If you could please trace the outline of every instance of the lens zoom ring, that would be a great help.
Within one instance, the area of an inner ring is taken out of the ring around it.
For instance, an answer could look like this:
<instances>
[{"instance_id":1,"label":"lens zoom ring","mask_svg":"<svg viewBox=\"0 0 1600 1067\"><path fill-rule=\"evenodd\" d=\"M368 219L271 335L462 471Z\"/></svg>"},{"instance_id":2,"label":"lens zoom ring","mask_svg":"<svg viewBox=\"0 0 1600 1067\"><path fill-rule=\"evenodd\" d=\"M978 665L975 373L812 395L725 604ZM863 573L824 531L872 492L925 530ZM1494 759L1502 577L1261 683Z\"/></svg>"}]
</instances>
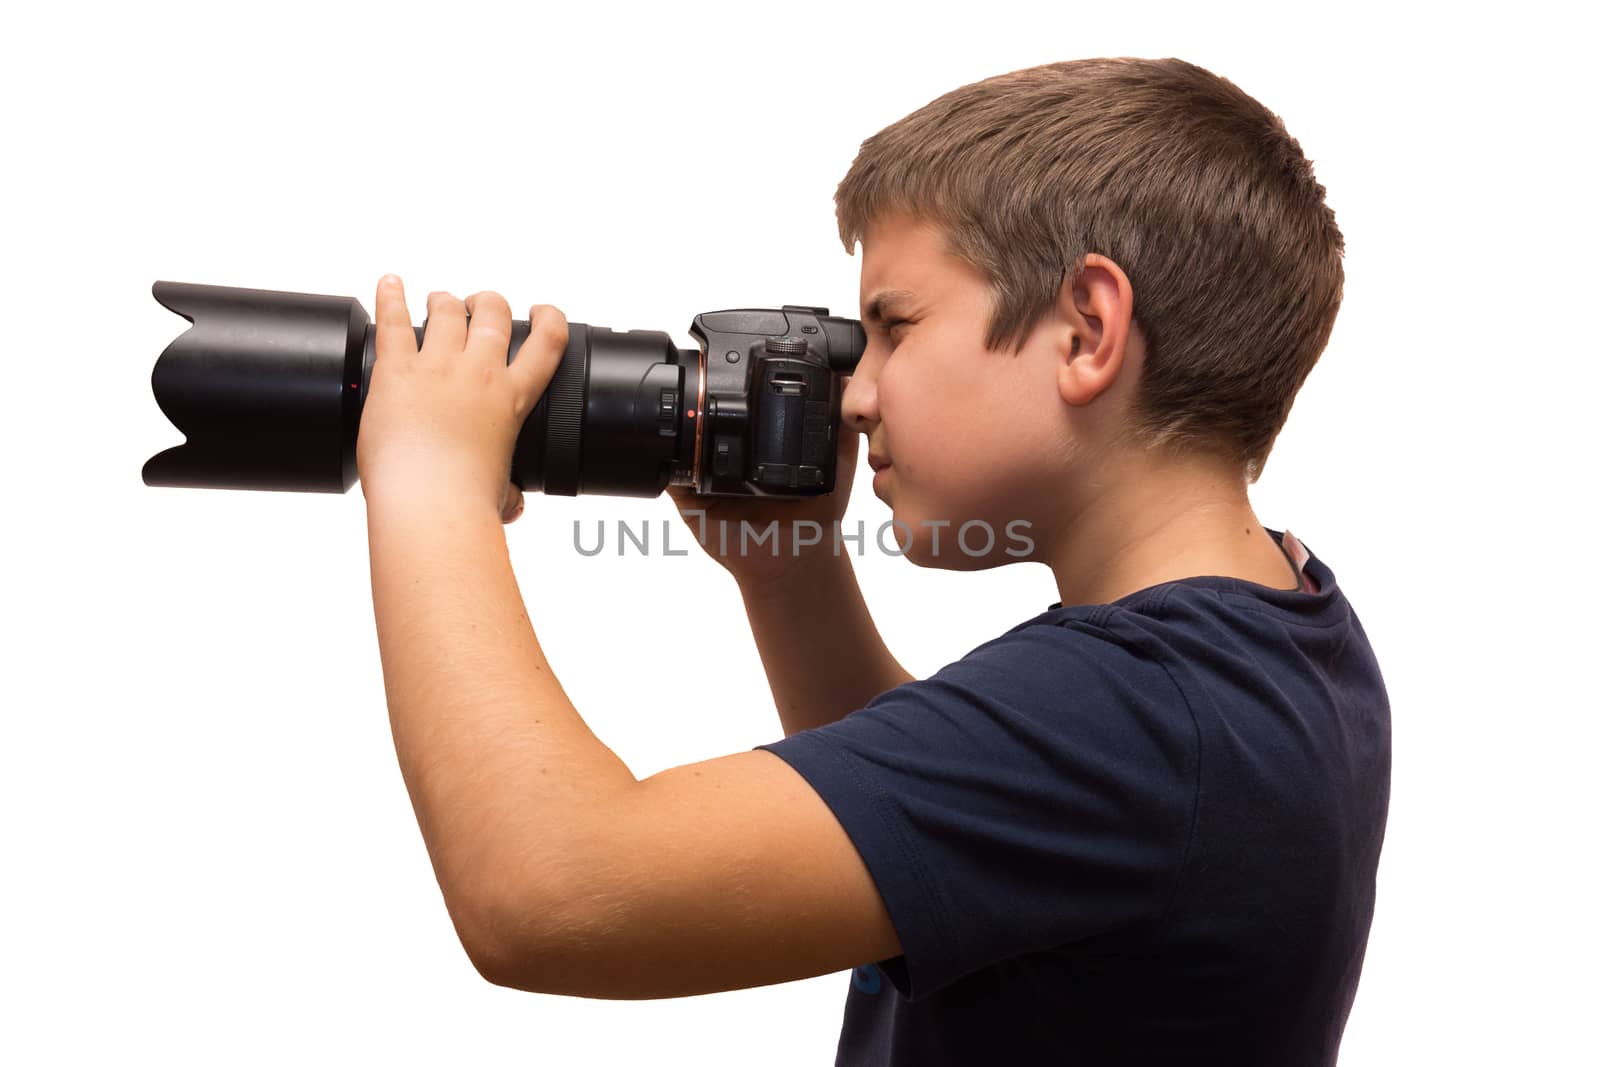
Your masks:
<instances>
[{"instance_id":1,"label":"lens zoom ring","mask_svg":"<svg viewBox=\"0 0 1600 1067\"><path fill-rule=\"evenodd\" d=\"M586 402L589 348L588 331L586 327L580 331L575 331L548 387L548 416L544 465L544 493L554 495L578 495L580 481L582 424Z\"/></svg>"}]
</instances>

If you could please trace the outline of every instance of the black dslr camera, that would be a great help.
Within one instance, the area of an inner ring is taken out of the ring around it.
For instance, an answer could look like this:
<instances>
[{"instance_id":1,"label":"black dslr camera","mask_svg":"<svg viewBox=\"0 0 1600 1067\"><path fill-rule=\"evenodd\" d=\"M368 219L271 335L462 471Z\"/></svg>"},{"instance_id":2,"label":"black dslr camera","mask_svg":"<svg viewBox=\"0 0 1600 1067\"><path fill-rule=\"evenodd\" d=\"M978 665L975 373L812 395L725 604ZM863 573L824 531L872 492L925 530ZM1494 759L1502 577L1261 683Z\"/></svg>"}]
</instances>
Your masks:
<instances>
[{"instance_id":1,"label":"black dslr camera","mask_svg":"<svg viewBox=\"0 0 1600 1067\"><path fill-rule=\"evenodd\" d=\"M865 331L857 320L830 316L826 308L786 305L779 309L735 309L700 313L689 328L700 349L677 349L667 333L569 323L569 343L544 395L527 417L515 445L510 477L523 491L565 495L591 494L654 497L675 484L712 496L816 496L833 490L843 376L853 371L866 345ZM157 359L151 381L157 404L187 440L148 459L142 478L150 486L345 492L355 483L357 431L375 355L375 330L358 300L347 297L156 281L154 299L192 324ZM513 321L508 363L529 335L529 322Z\"/></svg>"}]
</instances>

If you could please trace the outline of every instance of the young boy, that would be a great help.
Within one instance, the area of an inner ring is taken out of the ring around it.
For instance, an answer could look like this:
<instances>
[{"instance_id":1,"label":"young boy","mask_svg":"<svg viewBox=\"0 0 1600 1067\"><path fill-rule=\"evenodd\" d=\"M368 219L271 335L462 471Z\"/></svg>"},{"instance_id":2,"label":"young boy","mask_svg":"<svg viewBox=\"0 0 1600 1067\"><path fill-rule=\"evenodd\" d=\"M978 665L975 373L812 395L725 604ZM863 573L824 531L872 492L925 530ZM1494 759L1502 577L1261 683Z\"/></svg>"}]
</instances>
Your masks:
<instances>
[{"instance_id":1,"label":"young boy","mask_svg":"<svg viewBox=\"0 0 1600 1067\"><path fill-rule=\"evenodd\" d=\"M914 680L883 646L839 542L721 556L741 591L787 736L752 750L634 780L570 710L541 656L504 691L539 694L543 726L506 716L450 749L443 725L425 742L404 697L402 593L420 580L397 544L433 521L407 505L400 468L370 489L376 603L400 755L453 918L477 967L495 983L547 993L622 998L675 996L753 986L852 969L838 1053L839 1064L1333 1064L1363 962L1389 794L1388 697L1371 647L1331 568L1288 532L1262 527L1247 500L1296 394L1327 342L1342 295L1342 238L1299 146L1273 114L1228 82L1182 61L1095 59L1039 66L957 88L867 140L836 193L842 241L862 244L861 297L870 342L844 393L844 420L866 440L875 493L892 508L905 554L918 565L974 570L1028 558L1052 568L1058 600L925 680ZM805 502L703 500L672 490L687 520L841 519L858 450L847 434L835 494ZM411 627L441 661L448 651L419 604ZM492 625L459 638L480 649ZM508 749L522 761L483 764Z\"/></svg>"}]
</instances>

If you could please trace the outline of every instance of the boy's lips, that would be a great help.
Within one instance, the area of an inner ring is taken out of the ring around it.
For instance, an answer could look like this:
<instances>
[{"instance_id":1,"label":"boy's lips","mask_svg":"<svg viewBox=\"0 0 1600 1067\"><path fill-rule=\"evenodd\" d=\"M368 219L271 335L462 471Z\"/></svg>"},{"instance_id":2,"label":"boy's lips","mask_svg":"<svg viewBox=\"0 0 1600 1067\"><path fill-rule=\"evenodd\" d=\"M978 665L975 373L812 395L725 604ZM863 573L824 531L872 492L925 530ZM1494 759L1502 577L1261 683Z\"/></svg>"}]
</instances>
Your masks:
<instances>
[{"instance_id":1,"label":"boy's lips","mask_svg":"<svg viewBox=\"0 0 1600 1067\"><path fill-rule=\"evenodd\" d=\"M869 453L868 460L870 468L876 473L890 466L890 462L887 459L877 455Z\"/></svg>"}]
</instances>

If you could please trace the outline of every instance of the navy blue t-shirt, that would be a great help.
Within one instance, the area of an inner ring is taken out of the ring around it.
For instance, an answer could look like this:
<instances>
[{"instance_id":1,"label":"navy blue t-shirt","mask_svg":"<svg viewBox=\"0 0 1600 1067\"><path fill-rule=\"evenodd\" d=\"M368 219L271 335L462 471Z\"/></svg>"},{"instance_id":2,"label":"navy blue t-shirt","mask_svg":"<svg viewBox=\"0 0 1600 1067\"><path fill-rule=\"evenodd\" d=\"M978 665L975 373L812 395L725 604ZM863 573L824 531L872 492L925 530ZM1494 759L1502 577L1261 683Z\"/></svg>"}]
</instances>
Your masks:
<instances>
[{"instance_id":1,"label":"navy blue t-shirt","mask_svg":"<svg viewBox=\"0 0 1600 1067\"><path fill-rule=\"evenodd\" d=\"M1281 590L1231 577L1191 577L1152 586L1108 604L1049 608L930 676L898 686L831 724L758 746L782 757L816 789L849 834L877 885L901 941L902 954L853 969L836 1061L840 1065L1222 1064L1333 1065L1356 989L1370 925L1389 798L1390 722L1386 687L1363 628L1328 567L1293 536L1269 531L1303 575L1300 590Z\"/></svg>"}]
</instances>

